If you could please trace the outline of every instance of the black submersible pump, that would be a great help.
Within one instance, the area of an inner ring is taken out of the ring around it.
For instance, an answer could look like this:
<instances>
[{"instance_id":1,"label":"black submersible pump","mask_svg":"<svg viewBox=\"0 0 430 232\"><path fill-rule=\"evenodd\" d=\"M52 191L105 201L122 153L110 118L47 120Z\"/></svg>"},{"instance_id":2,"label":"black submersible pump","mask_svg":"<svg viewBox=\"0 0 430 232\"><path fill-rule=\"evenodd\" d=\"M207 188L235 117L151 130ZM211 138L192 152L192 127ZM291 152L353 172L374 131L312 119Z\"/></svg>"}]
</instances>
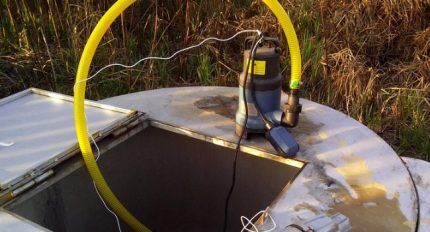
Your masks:
<instances>
[{"instance_id":1,"label":"black submersible pump","mask_svg":"<svg viewBox=\"0 0 430 232\"><path fill-rule=\"evenodd\" d=\"M252 36L245 39L244 61L243 70L239 77L239 105L236 114L236 133L239 137L243 132L246 136L253 134L264 133L266 137L278 152L282 155L288 157L294 156L299 150L299 145L287 130L287 127L295 127L298 123L299 114L302 108L299 102L298 90L291 89L289 95L288 100L281 109L282 75L280 71L280 43L277 38L269 37L263 37L258 45L255 45L260 38Z\"/></svg>"}]
</instances>

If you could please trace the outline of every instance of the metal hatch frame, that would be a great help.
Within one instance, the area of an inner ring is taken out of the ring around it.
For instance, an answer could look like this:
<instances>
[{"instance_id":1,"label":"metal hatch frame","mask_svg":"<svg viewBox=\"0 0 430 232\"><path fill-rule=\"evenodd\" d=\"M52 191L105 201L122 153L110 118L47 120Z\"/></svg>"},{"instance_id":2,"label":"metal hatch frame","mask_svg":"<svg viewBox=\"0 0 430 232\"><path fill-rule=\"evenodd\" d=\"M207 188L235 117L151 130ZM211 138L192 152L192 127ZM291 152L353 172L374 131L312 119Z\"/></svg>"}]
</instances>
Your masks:
<instances>
[{"instance_id":1,"label":"metal hatch frame","mask_svg":"<svg viewBox=\"0 0 430 232\"><path fill-rule=\"evenodd\" d=\"M186 128L179 126L173 125L154 119L150 119L150 125L157 128L179 134L220 146L232 149L236 149L237 143L229 141L225 139L214 136L209 136L199 132ZM249 144L240 144L240 151L250 155L262 158L267 159L300 169L303 169L307 162L299 159L293 158L289 158L280 156L273 152L267 151L256 146L253 146Z\"/></svg>"}]
</instances>

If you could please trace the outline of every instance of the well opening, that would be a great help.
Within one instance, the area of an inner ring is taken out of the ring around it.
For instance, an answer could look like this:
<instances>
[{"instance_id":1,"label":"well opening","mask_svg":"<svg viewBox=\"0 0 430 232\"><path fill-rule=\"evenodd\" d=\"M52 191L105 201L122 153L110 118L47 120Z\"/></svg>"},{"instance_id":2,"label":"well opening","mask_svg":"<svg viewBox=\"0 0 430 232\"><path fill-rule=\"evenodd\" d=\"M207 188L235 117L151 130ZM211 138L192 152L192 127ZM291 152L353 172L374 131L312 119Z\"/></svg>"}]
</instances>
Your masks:
<instances>
[{"instance_id":1,"label":"well opening","mask_svg":"<svg viewBox=\"0 0 430 232\"><path fill-rule=\"evenodd\" d=\"M225 200L232 178L234 150L157 128L149 127L104 153L99 161L101 169L112 189L127 208L146 225L154 231L222 231ZM116 231L116 222L110 213L103 207L94 190L92 182L78 155L55 169L55 176L46 183L27 193L7 205L7 209L53 231ZM238 159L236 184L230 206L229 231L240 231L240 215L250 217L270 204L300 169L275 161L241 153ZM130 229L122 222L123 232Z\"/></svg>"}]
</instances>

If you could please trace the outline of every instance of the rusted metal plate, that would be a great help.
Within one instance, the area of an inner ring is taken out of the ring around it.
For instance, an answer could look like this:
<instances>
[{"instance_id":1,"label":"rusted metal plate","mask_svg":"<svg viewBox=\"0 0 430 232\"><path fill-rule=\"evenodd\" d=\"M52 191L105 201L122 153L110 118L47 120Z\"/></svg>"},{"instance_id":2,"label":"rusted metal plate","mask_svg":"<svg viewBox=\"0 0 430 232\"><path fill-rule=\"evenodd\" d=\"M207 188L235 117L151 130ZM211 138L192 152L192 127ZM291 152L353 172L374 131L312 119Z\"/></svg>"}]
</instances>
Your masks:
<instances>
[{"instance_id":1,"label":"rusted metal plate","mask_svg":"<svg viewBox=\"0 0 430 232\"><path fill-rule=\"evenodd\" d=\"M401 160L388 144L371 130L344 114L327 107L301 98L303 109L299 125L291 131L301 148L296 160L287 160L279 158L282 162L300 165L300 161L309 162L294 182L287 186L270 207L269 211L280 229L292 223L312 218L316 215L340 213L348 217L353 230L382 231L414 231L417 220L417 198L408 172ZM233 148L238 139L234 132L235 127L234 114L237 103L237 88L219 87L186 87L154 90L125 95L103 100L104 103L126 108L133 108L148 113L153 125L216 143ZM273 158L274 150L264 138L260 137L244 142L244 147L254 154L263 153L262 157ZM287 100L284 94L283 101Z\"/></svg>"}]
</instances>

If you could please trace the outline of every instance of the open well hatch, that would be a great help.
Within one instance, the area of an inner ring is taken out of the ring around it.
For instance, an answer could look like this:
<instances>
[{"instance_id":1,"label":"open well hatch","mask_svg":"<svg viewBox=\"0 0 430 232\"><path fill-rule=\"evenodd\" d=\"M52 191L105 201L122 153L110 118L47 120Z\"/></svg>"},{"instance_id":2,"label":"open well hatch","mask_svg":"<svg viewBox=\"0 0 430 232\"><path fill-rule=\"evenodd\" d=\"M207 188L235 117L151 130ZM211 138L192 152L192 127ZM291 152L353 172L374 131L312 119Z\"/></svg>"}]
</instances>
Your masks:
<instances>
[{"instance_id":1,"label":"open well hatch","mask_svg":"<svg viewBox=\"0 0 430 232\"><path fill-rule=\"evenodd\" d=\"M220 231L222 227L225 201L231 182L234 154L234 150L182 134L150 126L145 116L133 121L128 114L121 125L114 119L116 127L101 135L98 144L102 153L99 163L102 171L114 191L127 208L154 231ZM57 231L111 231L116 229L115 219L105 208L95 192L93 184L79 155L71 155L65 160L49 167L52 172L52 176L4 204L4 208L50 230ZM239 219L241 215L250 217L260 210L265 209L278 195L301 169L272 159L264 158L240 152L238 159L237 181L230 206L229 231L237 231L241 228ZM123 228L128 229L124 223Z\"/></svg>"}]
</instances>

